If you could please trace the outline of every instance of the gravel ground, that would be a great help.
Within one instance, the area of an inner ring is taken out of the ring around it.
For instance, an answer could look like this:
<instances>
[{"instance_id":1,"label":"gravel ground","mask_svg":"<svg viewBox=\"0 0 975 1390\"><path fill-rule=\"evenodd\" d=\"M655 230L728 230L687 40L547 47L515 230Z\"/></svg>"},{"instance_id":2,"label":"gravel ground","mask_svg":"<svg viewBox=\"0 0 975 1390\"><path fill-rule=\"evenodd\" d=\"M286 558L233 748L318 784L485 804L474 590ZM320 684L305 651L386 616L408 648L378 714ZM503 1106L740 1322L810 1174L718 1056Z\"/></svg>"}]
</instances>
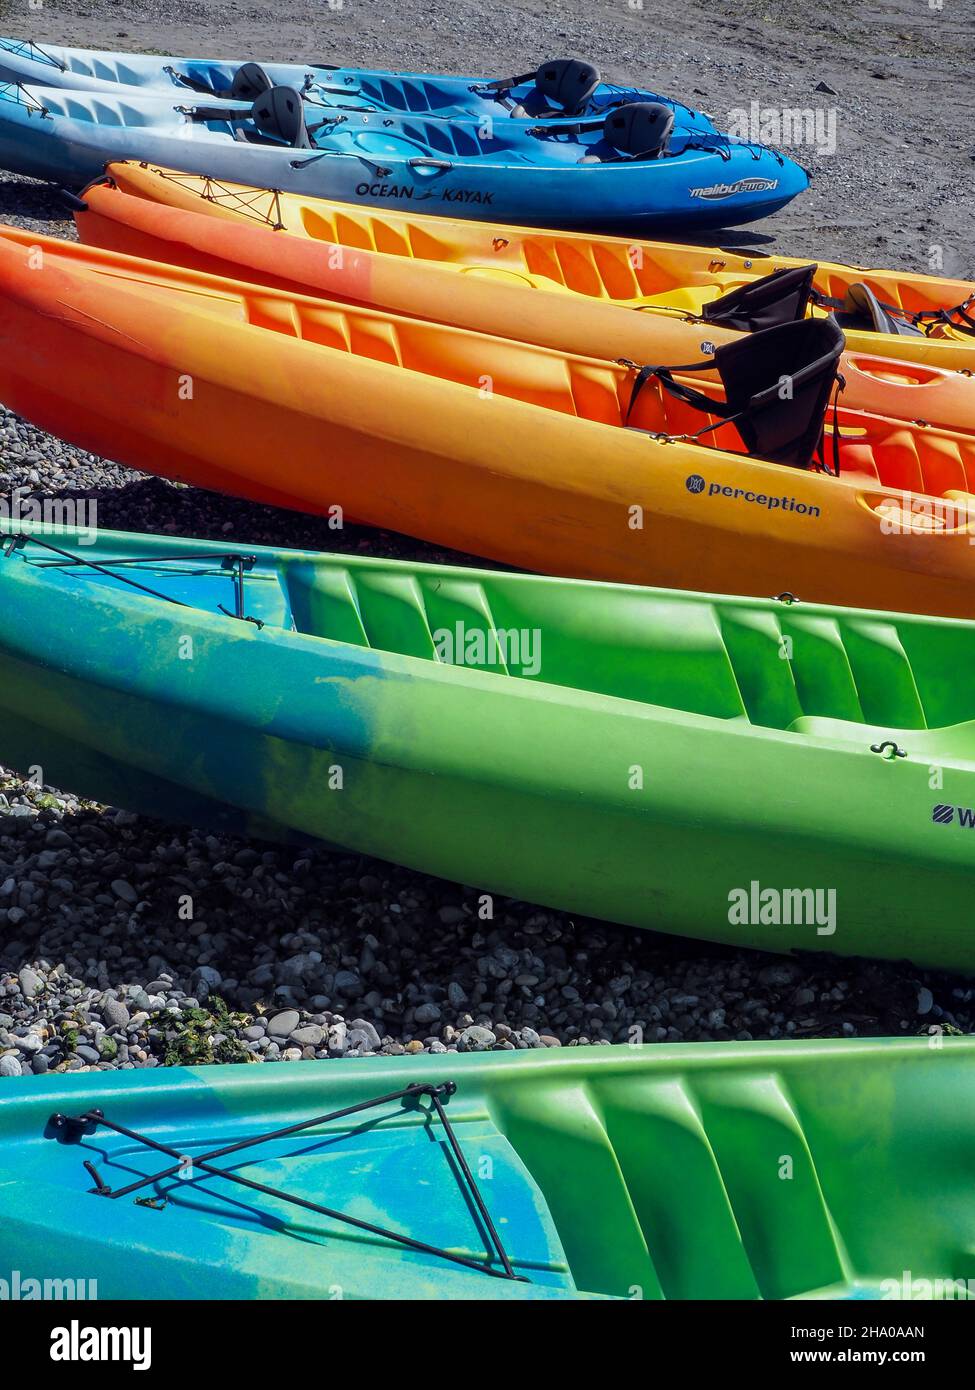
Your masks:
<instances>
[{"instance_id":1,"label":"gravel ground","mask_svg":"<svg viewBox=\"0 0 975 1390\"><path fill-rule=\"evenodd\" d=\"M199 834L31 785L0 769L0 1076L114 1067L616 1042L872 1035L975 1029L974 991L963 981L901 965L735 951L636 932L498 898L493 922L477 919L475 891L357 856ZM949 274L975 275L970 235L973 143L966 116L948 97L957 89L952 65L969 59L961 4L937 11L901 0L867 11L826 0L813 11L770 1L682 6L678 18L621 4L504 3L504 16L441 0L389 7L350 1L329 11L316 0L295 0L284 19L267 8L165 0L62 2L31 13L20 34L105 47L340 61L443 70L509 70L527 55L577 53L593 57L609 78L639 80L694 99L720 118L734 106L835 104L839 117L837 154L797 153L817 176L812 191L769 224L735 235L735 242L772 239L784 251L926 268L935 245ZM394 534L349 530L338 540L325 523L145 478L56 441L0 408L0 488L26 487L38 498L76 491L97 499L102 526L425 559L475 562ZM56 195L28 181L0 176L0 219L47 233L73 234ZM179 900L192 893L195 918L183 921Z\"/></svg>"}]
</instances>

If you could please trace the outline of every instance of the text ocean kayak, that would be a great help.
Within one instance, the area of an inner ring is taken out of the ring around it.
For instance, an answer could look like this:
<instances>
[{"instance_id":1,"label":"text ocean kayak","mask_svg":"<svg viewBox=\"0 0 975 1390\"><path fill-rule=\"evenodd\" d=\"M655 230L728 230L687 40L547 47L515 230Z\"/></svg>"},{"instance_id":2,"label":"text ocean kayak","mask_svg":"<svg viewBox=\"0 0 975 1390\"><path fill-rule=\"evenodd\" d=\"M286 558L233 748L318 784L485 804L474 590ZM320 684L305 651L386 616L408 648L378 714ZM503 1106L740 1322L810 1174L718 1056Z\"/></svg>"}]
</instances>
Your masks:
<instances>
[{"instance_id":1,"label":"text ocean kayak","mask_svg":"<svg viewBox=\"0 0 975 1390\"><path fill-rule=\"evenodd\" d=\"M0 229L0 400L38 426L87 449L148 471L268 503L331 516L339 506L346 516L536 571L762 595L791 591L802 599L961 616L975 616L975 437L846 409L826 409L843 339L828 321L806 321L739 338L717 354L731 397L715 382L689 374L672 383L637 366L575 356L463 330L238 283L5 228ZM782 372L789 373L796 390L783 394ZM827 414L821 461L814 456Z\"/></svg>"},{"instance_id":2,"label":"text ocean kayak","mask_svg":"<svg viewBox=\"0 0 975 1390\"><path fill-rule=\"evenodd\" d=\"M971 1039L888 1039L599 1048L334 1062L162 1069L6 1080L0 1114L5 1179L0 1186L0 1267L19 1284L12 1297L41 1297L45 1280L76 1281L73 1297L91 1299L786 1299L969 1299L975 1286L975 1195L962 1175L975 1142L975 1046Z\"/></svg>"},{"instance_id":3,"label":"text ocean kayak","mask_svg":"<svg viewBox=\"0 0 975 1390\"><path fill-rule=\"evenodd\" d=\"M968 424L917 408L909 417L957 427L975 428L975 309L975 284L941 277L802 260L776 255L539 230L425 216L419 211L353 209L344 204L172 172L130 162L110 166L108 179L92 185L82 196L88 210L75 213L80 237L85 241L119 251L312 294L341 297L352 294L383 307L596 356L633 355L633 336L645 331L640 323L608 313L611 307L657 311L687 326L685 352L693 356L706 338L714 342L806 312L824 313L834 304L850 350L950 370ZM505 290L515 287L555 291L564 302L530 306ZM800 281L804 266L810 269L809 287ZM185 213L206 214L208 225Z\"/></svg>"},{"instance_id":4,"label":"text ocean kayak","mask_svg":"<svg viewBox=\"0 0 975 1390\"><path fill-rule=\"evenodd\" d=\"M912 960L926 966L975 971L969 913L975 870L975 623L663 591L99 531L97 538L3 521L5 534L25 536L0 556L0 611L19 615L0 632L0 763L22 770L40 763L51 783L137 810L172 817L228 809L231 828L255 821L495 892L620 923L771 950L803 949Z\"/></svg>"},{"instance_id":5,"label":"text ocean kayak","mask_svg":"<svg viewBox=\"0 0 975 1390\"><path fill-rule=\"evenodd\" d=\"M705 226L735 225L773 214L808 186L808 176L796 163L775 151L713 132L660 129L655 157L642 157L642 146L629 147L630 118L612 113L576 134L510 121L487 132L472 121L443 121L424 116L388 116L325 111L326 121L306 124L301 100L288 89L273 89L292 109L293 127L279 139L265 138L252 116L261 107L151 95L123 87L118 96L7 84L0 87L0 168L76 187L99 175L107 162L131 158L210 176L334 198L365 207L421 206L428 214L454 214L461 208L474 219L634 232L657 225ZM663 112L664 107L622 107L623 111ZM265 115L277 130L270 102Z\"/></svg>"},{"instance_id":6,"label":"text ocean kayak","mask_svg":"<svg viewBox=\"0 0 975 1390\"><path fill-rule=\"evenodd\" d=\"M708 116L650 90L601 82L598 71L589 64L571 59L541 62L534 71L508 79L409 73L343 67L319 62L300 64L262 62L259 66L273 84L290 85L323 101L334 101L346 109L476 119L575 119L600 113L623 102L646 101L670 105L681 128L714 129ZM235 95L235 78L247 90L253 90L252 63L229 59L211 60L73 48L0 37L0 80L114 96L124 87L141 89L143 94L192 95L222 98Z\"/></svg>"}]
</instances>

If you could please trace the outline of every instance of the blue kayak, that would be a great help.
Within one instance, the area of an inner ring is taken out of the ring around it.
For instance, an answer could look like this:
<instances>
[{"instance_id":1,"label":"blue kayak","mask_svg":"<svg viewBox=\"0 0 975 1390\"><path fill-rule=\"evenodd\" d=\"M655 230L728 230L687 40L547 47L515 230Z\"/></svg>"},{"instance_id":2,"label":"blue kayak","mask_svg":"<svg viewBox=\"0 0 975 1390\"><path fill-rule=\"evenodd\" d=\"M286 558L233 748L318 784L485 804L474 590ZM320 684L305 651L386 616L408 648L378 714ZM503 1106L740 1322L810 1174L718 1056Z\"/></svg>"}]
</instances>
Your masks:
<instances>
[{"instance_id":1,"label":"blue kayak","mask_svg":"<svg viewBox=\"0 0 975 1390\"><path fill-rule=\"evenodd\" d=\"M601 113L624 102L650 101L668 104L682 128L712 130L714 125L705 114L649 90L601 82L597 68L575 59L552 60L507 78L481 78L349 68L321 62L256 64L227 59L215 60L123 53L47 45L0 37L0 80L111 94L126 86L152 93L194 93L209 97L234 96L252 89L255 68L267 75L271 85L289 85L335 104L355 109L440 117L505 118L574 118Z\"/></svg>"},{"instance_id":2,"label":"blue kayak","mask_svg":"<svg viewBox=\"0 0 975 1390\"><path fill-rule=\"evenodd\" d=\"M929 1037L562 1047L433 1055L50 1074L4 1080L0 1110L0 1293L4 1299L318 1300L321 1311L355 1299L516 1301L643 1300L970 1300L975 1197L968 1175L975 1138L975 1040L951 1036L932 1048Z\"/></svg>"},{"instance_id":3,"label":"blue kayak","mask_svg":"<svg viewBox=\"0 0 975 1390\"><path fill-rule=\"evenodd\" d=\"M635 234L674 224L686 229L738 225L774 213L807 187L809 178L801 167L778 152L714 132L677 130L671 112L657 103L635 103L569 124L508 122L487 132L477 122L344 112L303 101L292 88L275 87L253 103L175 99L125 90L114 96L5 83L0 88L0 168L77 188L101 174L106 162L134 159L189 173L375 208L400 208L421 203L423 212L526 225Z\"/></svg>"}]
</instances>

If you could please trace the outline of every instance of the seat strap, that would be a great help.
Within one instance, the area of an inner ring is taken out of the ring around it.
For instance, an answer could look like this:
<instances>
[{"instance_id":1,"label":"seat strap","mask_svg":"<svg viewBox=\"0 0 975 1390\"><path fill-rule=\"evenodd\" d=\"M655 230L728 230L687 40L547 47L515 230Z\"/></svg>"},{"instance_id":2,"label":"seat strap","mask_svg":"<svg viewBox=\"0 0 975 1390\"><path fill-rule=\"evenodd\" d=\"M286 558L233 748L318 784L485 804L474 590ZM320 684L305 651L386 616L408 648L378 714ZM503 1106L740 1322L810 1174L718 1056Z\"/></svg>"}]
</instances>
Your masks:
<instances>
[{"instance_id":1,"label":"seat strap","mask_svg":"<svg viewBox=\"0 0 975 1390\"><path fill-rule=\"evenodd\" d=\"M966 333L975 334L975 318L968 312L975 304L975 292L959 305L945 309L912 312L878 298L876 302L884 311L923 330L926 323L932 326L941 323L957 328ZM810 293L810 300L819 307L842 311L847 308L847 300L827 295L813 288ZM954 321L952 315L957 315L964 321L960 324Z\"/></svg>"},{"instance_id":2,"label":"seat strap","mask_svg":"<svg viewBox=\"0 0 975 1390\"><path fill-rule=\"evenodd\" d=\"M840 392L845 389L846 381L842 374L837 372L834 386L832 404L833 419L832 440L832 452L833 466L831 470L825 458L825 428L821 434L818 449L819 461L823 471L830 475L838 478L840 474L840 459L839 446L842 438L839 427L838 416L838 400Z\"/></svg>"},{"instance_id":3,"label":"seat strap","mask_svg":"<svg viewBox=\"0 0 975 1390\"><path fill-rule=\"evenodd\" d=\"M711 360L668 367L636 364L628 359L616 359L616 363L637 372L624 419L624 425L628 425L637 400L647 383L654 378L658 379L665 390L670 394L695 408L730 419L733 418L726 402L718 401L683 383L674 380L673 373L682 373L714 369Z\"/></svg>"}]
</instances>

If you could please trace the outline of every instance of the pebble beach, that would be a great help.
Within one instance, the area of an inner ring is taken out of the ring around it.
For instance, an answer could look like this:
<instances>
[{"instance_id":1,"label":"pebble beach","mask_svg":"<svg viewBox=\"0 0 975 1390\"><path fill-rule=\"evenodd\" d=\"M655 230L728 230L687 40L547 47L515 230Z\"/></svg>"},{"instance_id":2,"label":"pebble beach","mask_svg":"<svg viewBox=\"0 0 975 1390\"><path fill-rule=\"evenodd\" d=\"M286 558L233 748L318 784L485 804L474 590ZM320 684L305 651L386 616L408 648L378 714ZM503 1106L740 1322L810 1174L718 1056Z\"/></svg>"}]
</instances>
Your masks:
<instances>
[{"instance_id":1,"label":"pebble beach","mask_svg":"<svg viewBox=\"0 0 975 1390\"><path fill-rule=\"evenodd\" d=\"M658 936L495 897L486 911L481 890L314 845L287 846L152 821L123 807L98 806L21 769L0 769L0 1077L91 1069L146 1068L203 1062L260 1063L370 1055L689 1041L900 1035L975 1031L975 991L965 980L896 963L841 959L822 953L781 957ZM736 234L736 241L790 253L926 269L932 246L941 248L944 274L975 277L971 236L975 148L964 113L937 99L950 56L966 45L962 16L905 3L885 5L883 19L832 2L798 15L780 1L682 8L680 20L628 4L503 4L503 17L468 6L297 3L283 20L259 5L71 1L3 17L3 28L41 41L286 60L306 58L426 70L514 71L530 55L581 54L615 80L644 81L720 115L750 100L836 103L841 131L837 153L798 152L815 176L811 191L774 219ZM338 535L327 523L146 477L47 436L0 406L0 492L44 499L80 495L96 503L100 528L467 564L483 563L402 536L348 527ZM73 237L73 224L55 190L0 173L0 219L46 234ZM922 139L915 113L927 97L932 115ZM935 139L945 159L925 160L922 146ZM853 80L837 45L858 59Z\"/></svg>"}]
</instances>

